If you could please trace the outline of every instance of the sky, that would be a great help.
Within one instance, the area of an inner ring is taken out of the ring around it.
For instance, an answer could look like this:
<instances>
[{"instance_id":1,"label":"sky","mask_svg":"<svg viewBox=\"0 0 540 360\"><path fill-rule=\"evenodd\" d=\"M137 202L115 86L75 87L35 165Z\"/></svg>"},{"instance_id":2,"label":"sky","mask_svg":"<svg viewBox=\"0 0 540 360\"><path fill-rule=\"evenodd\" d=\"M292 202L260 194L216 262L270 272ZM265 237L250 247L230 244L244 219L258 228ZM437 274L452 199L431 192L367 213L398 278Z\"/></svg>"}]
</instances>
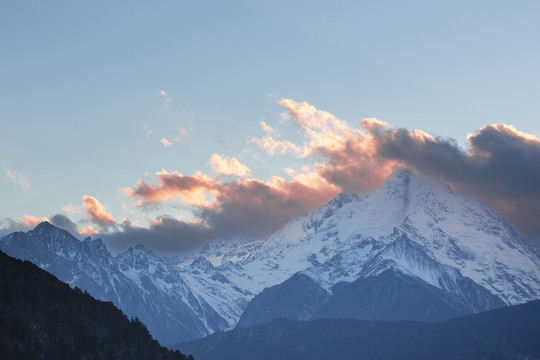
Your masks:
<instances>
[{"instance_id":1,"label":"sky","mask_svg":"<svg viewBox=\"0 0 540 360\"><path fill-rule=\"evenodd\" d=\"M539 1L237 1L47 1L3 1L0 13L0 197L0 235L16 230L28 230L44 218L81 236L106 237L108 247L116 252L139 242L159 252L178 253L223 236L264 238L293 218L314 210L342 191L369 194L397 167L404 167L429 180L441 180L493 206L522 236L540 241L540 45Z\"/></svg>"}]
</instances>

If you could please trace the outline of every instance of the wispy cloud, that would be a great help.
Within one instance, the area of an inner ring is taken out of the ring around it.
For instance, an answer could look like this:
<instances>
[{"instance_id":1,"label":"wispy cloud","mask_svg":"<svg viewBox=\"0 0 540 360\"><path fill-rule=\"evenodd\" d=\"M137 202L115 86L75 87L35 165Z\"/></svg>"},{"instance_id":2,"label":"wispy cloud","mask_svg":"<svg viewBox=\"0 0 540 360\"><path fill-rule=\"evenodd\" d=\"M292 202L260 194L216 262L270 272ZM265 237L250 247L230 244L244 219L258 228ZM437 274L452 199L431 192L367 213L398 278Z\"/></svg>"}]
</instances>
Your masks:
<instances>
[{"instance_id":1,"label":"wispy cloud","mask_svg":"<svg viewBox=\"0 0 540 360\"><path fill-rule=\"evenodd\" d=\"M28 178L21 173L16 171L14 171L7 169L3 169L5 170L5 174L15 183L25 190L29 189L30 186Z\"/></svg>"},{"instance_id":2,"label":"wispy cloud","mask_svg":"<svg viewBox=\"0 0 540 360\"><path fill-rule=\"evenodd\" d=\"M179 128L179 131L181 135L184 139L187 139L188 137L188 132L183 128Z\"/></svg>"},{"instance_id":3,"label":"wispy cloud","mask_svg":"<svg viewBox=\"0 0 540 360\"><path fill-rule=\"evenodd\" d=\"M160 91L159 89L159 94L163 97L164 97L163 103L163 107L166 109L169 109L171 104L174 100L171 96L170 98L169 95L165 90L161 89Z\"/></svg>"},{"instance_id":4,"label":"wispy cloud","mask_svg":"<svg viewBox=\"0 0 540 360\"><path fill-rule=\"evenodd\" d=\"M70 214L74 215L78 215L83 213L83 209L79 206L77 205L69 204L63 207L62 206L62 210Z\"/></svg>"}]
</instances>

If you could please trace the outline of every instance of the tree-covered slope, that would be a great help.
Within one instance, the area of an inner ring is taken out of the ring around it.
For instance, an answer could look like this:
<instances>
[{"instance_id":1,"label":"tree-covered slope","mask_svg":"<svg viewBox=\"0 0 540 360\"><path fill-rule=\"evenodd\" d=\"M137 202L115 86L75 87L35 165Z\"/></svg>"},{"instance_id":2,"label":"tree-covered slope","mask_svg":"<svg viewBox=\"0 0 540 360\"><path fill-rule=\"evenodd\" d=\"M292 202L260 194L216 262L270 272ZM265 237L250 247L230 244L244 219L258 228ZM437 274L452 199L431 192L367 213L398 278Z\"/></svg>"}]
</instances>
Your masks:
<instances>
[{"instance_id":1,"label":"tree-covered slope","mask_svg":"<svg viewBox=\"0 0 540 360\"><path fill-rule=\"evenodd\" d=\"M0 251L0 351L3 359L173 359L184 360L188 358L179 352L172 352L162 347L151 337L146 328L138 319L130 320L110 302L102 302L77 289L73 289L53 276L29 262L24 262L10 257Z\"/></svg>"}]
</instances>

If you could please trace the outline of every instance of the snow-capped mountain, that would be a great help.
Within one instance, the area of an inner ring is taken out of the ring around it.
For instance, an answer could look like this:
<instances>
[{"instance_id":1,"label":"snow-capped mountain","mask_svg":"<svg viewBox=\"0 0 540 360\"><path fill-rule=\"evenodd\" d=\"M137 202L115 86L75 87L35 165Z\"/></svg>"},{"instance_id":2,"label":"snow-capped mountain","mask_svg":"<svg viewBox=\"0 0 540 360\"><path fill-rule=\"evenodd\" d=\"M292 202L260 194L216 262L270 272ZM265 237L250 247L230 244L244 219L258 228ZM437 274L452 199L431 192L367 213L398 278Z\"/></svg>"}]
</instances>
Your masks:
<instances>
[{"instance_id":1,"label":"snow-capped mountain","mask_svg":"<svg viewBox=\"0 0 540 360\"><path fill-rule=\"evenodd\" d=\"M427 183L408 171L397 171L371 196L341 194L311 214L292 219L280 230L263 241L226 237L206 246L196 254L179 258L162 258L141 246L134 247L113 258L100 240L79 240L45 222L28 233L14 233L0 239L0 249L12 256L31 261L72 285L80 287L99 299L112 301L129 316L138 316L148 327L151 333L164 344L177 343L236 326L265 322L277 317L304 319L323 317L353 317L390 320L395 319L435 320L482 311L504 305L517 304L540 298L540 261L534 249L524 240L489 206L466 195L453 193L447 185Z\"/></svg>"},{"instance_id":2,"label":"snow-capped mountain","mask_svg":"<svg viewBox=\"0 0 540 360\"><path fill-rule=\"evenodd\" d=\"M130 317L137 317L146 324L151 334L163 344L172 344L184 339L192 339L202 337L214 331L225 328L228 324L220 315L199 296L194 294L175 268L149 250L140 245L131 248L113 258L100 239L79 241L67 232L57 228L47 222L43 222L27 233L17 232L6 236L0 240L0 249L11 256L31 261L70 285L85 290L97 299L112 302Z\"/></svg>"},{"instance_id":3,"label":"snow-capped mountain","mask_svg":"<svg viewBox=\"0 0 540 360\"><path fill-rule=\"evenodd\" d=\"M481 311L504 304L517 304L540 298L540 262L528 242L524 240L489 206L462 193L454 193L447 185L427 183L408 171L397 171L371 196L363 197L353 194L342 194L310 215L293 219L279 231L262 242L252 244L250 253L237 263L226 262L212 269L225 277L231 282L225 285L212 280L203 272L185 277L191 288L214 307L229 308L230 313L240 314L244 311L241 306L266 288L283 283L299 272L314 282L308 286L318 294L322 291L332 297L336 285L351 284L358 280L377 276L391 270L428 287L442 291L442 295L453 299L451 307L456 314ZM219 303L231 296L242 300L231 307L230 301L223 307ZM189 266L179 270L184 274L191 271ZM235 315L228 318L232 327Z\"/></svg>"}]
</instances>

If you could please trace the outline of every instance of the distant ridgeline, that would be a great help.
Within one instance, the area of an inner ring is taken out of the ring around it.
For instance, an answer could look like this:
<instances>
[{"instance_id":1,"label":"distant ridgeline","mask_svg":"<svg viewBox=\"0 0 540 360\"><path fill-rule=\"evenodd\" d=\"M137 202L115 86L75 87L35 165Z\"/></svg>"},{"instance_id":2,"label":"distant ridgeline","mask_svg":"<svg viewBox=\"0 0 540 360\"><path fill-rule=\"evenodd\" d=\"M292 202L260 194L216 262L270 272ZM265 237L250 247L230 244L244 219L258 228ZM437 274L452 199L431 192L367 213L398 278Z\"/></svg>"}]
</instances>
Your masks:
<instances>
[{"instance_id":1,"label":"distant ridgeline","mask_svg":"<svg viewBox=\"0 0 540 360\"><path fill-rule=\"evenodd\" d=\"M420 360L449 360L540 359L540 300L525 304L502 308L482 313L436 323L404 321L396 322L380 322L350 319L324 319L305 321L278 319L267 324L248 328L237 328L231 331L215 333L207 337L173 347L192 353L199 360L325 360L332 359L347 360L366 359L389 360L403 359Z\"/></svg>"},{"instance_id":2,"label":"distant ridgeline","mask_svg":"<svg viewBox=\"0 0 540 360\"><path fill-rule=\"evenodd\" d=\"M111 303L97 300L77 288L73 289L50 274L27 261L24 262L10 257L0 251L0 354L2 359L159 359L183 360L192 359L177 351L171 351L160 346L158 342L151 337L147 329L137 318L131 321Z\"/></svg>"}]
</instances>

